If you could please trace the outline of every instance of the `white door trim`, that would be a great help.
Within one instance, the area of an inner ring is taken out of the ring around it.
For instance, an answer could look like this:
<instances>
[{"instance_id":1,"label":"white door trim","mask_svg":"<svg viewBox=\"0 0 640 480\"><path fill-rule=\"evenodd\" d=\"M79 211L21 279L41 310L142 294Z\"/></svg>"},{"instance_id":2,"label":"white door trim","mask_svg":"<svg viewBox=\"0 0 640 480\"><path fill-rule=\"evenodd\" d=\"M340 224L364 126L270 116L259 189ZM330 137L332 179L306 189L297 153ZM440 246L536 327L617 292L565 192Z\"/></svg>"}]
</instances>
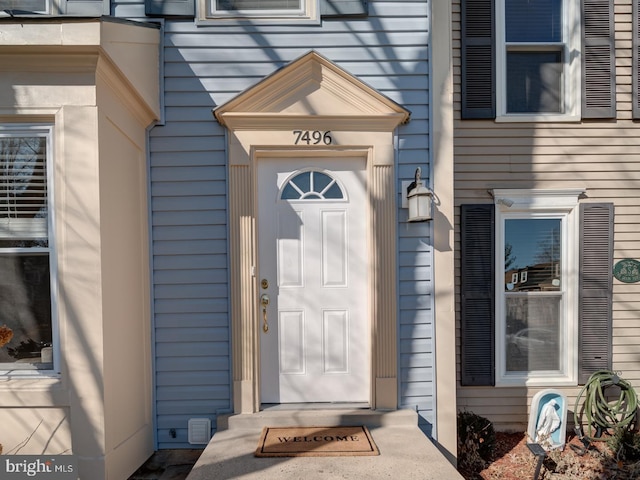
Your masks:
<instances>
[{"instance_id":1,"label":"white door trim","mask_svg":"<svg viewBox=\"0 0 640 480\"><path fill-rule=\"evenodd\" d=\"M250 149L249 159L239 151L237 156L230 155L229 178L229 212L231 284L231 322L234 413L252 413L260 410L259 371L259 340L261 320L259 301L260 289L257 276L256 187L256 163L266 157L283 157L320 156L329 158L356 156L365 158L367 165L367 185L370 216L368 233L369 253L369 288L371 327L371 408L396 409L398 397L397 360L396 240L395 197L393 156L377 155L375 148L336 148L296 150L263 147ZM378 132L371 137L379 138L387 136ZM381 149L385 154L389 149Z\"/></svg>"}]
</instances>

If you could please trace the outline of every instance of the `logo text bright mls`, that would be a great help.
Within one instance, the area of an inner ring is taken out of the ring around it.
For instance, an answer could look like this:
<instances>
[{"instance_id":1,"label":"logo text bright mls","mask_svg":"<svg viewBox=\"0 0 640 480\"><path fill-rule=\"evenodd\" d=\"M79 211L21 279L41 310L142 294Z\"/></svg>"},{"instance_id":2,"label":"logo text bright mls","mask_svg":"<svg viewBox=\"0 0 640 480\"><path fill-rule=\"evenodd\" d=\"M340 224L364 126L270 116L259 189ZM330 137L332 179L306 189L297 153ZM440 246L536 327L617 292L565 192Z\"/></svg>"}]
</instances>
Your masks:
<instances>
[{"instance_id":1,"label":"logo text bright mls","mask_svg":"<svg viewBox=\"0 0 640 480\"><path fill-rule=\"evenodd\" d=\"M61 480L76 479L78 475L73 475L77 470L75 462L75 458L69 455L58 455L54 456L5 456L0 463L0 478L5 479L22 479L37 478L52 480Z\"/></svg>"}]
</instances>

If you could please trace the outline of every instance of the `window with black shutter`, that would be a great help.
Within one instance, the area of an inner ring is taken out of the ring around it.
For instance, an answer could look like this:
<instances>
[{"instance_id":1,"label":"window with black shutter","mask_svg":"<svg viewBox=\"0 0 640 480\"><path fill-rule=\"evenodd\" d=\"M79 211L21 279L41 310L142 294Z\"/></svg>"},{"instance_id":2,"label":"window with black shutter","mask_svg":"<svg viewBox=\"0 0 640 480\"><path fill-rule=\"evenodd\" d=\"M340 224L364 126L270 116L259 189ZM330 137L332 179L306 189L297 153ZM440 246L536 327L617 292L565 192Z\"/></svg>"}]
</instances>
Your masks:
<instances>
[{"instance_id":1,"label":"window with black shutter","mask_svg":"<svg viewBox=\"0 0 640 480\"><path fill-rule=\"evenodd\" d=\"M461 96L462 102L461 113L462 119L491 118L526 121L573 120L580 118L615 118L615 68L613 0L545 0L537 2L522 0L461 0ZM582 66L581 72L575 68L579 60ZM576 35L579 29L583 36Z\"/></svg>"},{"instance_id":2,"label":"window with black shutter","mask_svg":"<svg viewBox=\"0 0 640 480\"><path fill-rule=\"evenodd\" d=\"M565 192L543 209L535 200L535 191L504 191L513 197L503 203L499 192L497 204L461 205L460 297L461 301L461 382L462 386L569 384L583 383L595 370L611 368L612 328L613 204L577 203L577 192ZM577 269L571 266L577 260Z\"/></svg>"}]
</instances>

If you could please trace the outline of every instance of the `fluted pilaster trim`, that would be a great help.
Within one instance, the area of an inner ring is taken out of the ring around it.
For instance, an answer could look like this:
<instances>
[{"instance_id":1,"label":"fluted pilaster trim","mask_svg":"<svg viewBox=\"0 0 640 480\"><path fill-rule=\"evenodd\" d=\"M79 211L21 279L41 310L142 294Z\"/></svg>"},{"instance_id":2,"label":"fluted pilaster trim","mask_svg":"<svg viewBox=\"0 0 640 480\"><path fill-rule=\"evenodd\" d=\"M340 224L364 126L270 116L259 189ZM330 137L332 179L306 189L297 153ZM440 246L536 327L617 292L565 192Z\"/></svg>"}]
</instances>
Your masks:
<instances>
[{"instance_id":1,"label":"fluted pilaster trim","mask_svg":"<svg viewBox=\"0 0 640 480\"><path fill-rule=\"evenodd\" d=\"M230 165L229 170L229 175L230 243L236 247L231 249L230 261L231 295L231 333L232 343L233 377L235 382L255 380L256 364L256 339L257 331L254 319L255 299L252 270L254 266L254 231L253 192L251 180L251 168L247 165ZM234 392L236 396L240 393Z\"/></svg>"},{"instance_id":2,"label":"fluted pilaster trim","mask_svg":"<svg viewBox=\"0 0 640 480\"><path fill-rule=\"evenodd\" d=\"M372 294L372 305L374 356L373 366L375 378L392 378L397 376L397 355L396 340L397 336L396 319L396 235L394 190L394 170L393 165L377 165L372 167L370 186L372 221Z\"/></svg>"}]
</instances>

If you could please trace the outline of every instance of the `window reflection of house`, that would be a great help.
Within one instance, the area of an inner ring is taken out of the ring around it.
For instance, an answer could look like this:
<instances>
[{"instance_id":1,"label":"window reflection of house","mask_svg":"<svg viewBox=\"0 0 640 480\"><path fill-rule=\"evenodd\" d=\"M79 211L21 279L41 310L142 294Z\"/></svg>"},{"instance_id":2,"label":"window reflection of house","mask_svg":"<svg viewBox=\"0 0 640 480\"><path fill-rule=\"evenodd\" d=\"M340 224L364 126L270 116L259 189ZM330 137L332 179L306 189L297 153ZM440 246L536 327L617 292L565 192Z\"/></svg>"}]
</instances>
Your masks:
<instances>
[{"instance_id":1,"label":"window reflection of house","mask_svg":"<svg viewBox=\"0 0 640 480\"><path fill-rule=\"evenodd\" d=\"M555 291L559 290L559 278L560 266L558 261L535 264L535 265L510 270L505 273L505 289L510 292L521 291Z\"/></svg>"}]
</instances>

